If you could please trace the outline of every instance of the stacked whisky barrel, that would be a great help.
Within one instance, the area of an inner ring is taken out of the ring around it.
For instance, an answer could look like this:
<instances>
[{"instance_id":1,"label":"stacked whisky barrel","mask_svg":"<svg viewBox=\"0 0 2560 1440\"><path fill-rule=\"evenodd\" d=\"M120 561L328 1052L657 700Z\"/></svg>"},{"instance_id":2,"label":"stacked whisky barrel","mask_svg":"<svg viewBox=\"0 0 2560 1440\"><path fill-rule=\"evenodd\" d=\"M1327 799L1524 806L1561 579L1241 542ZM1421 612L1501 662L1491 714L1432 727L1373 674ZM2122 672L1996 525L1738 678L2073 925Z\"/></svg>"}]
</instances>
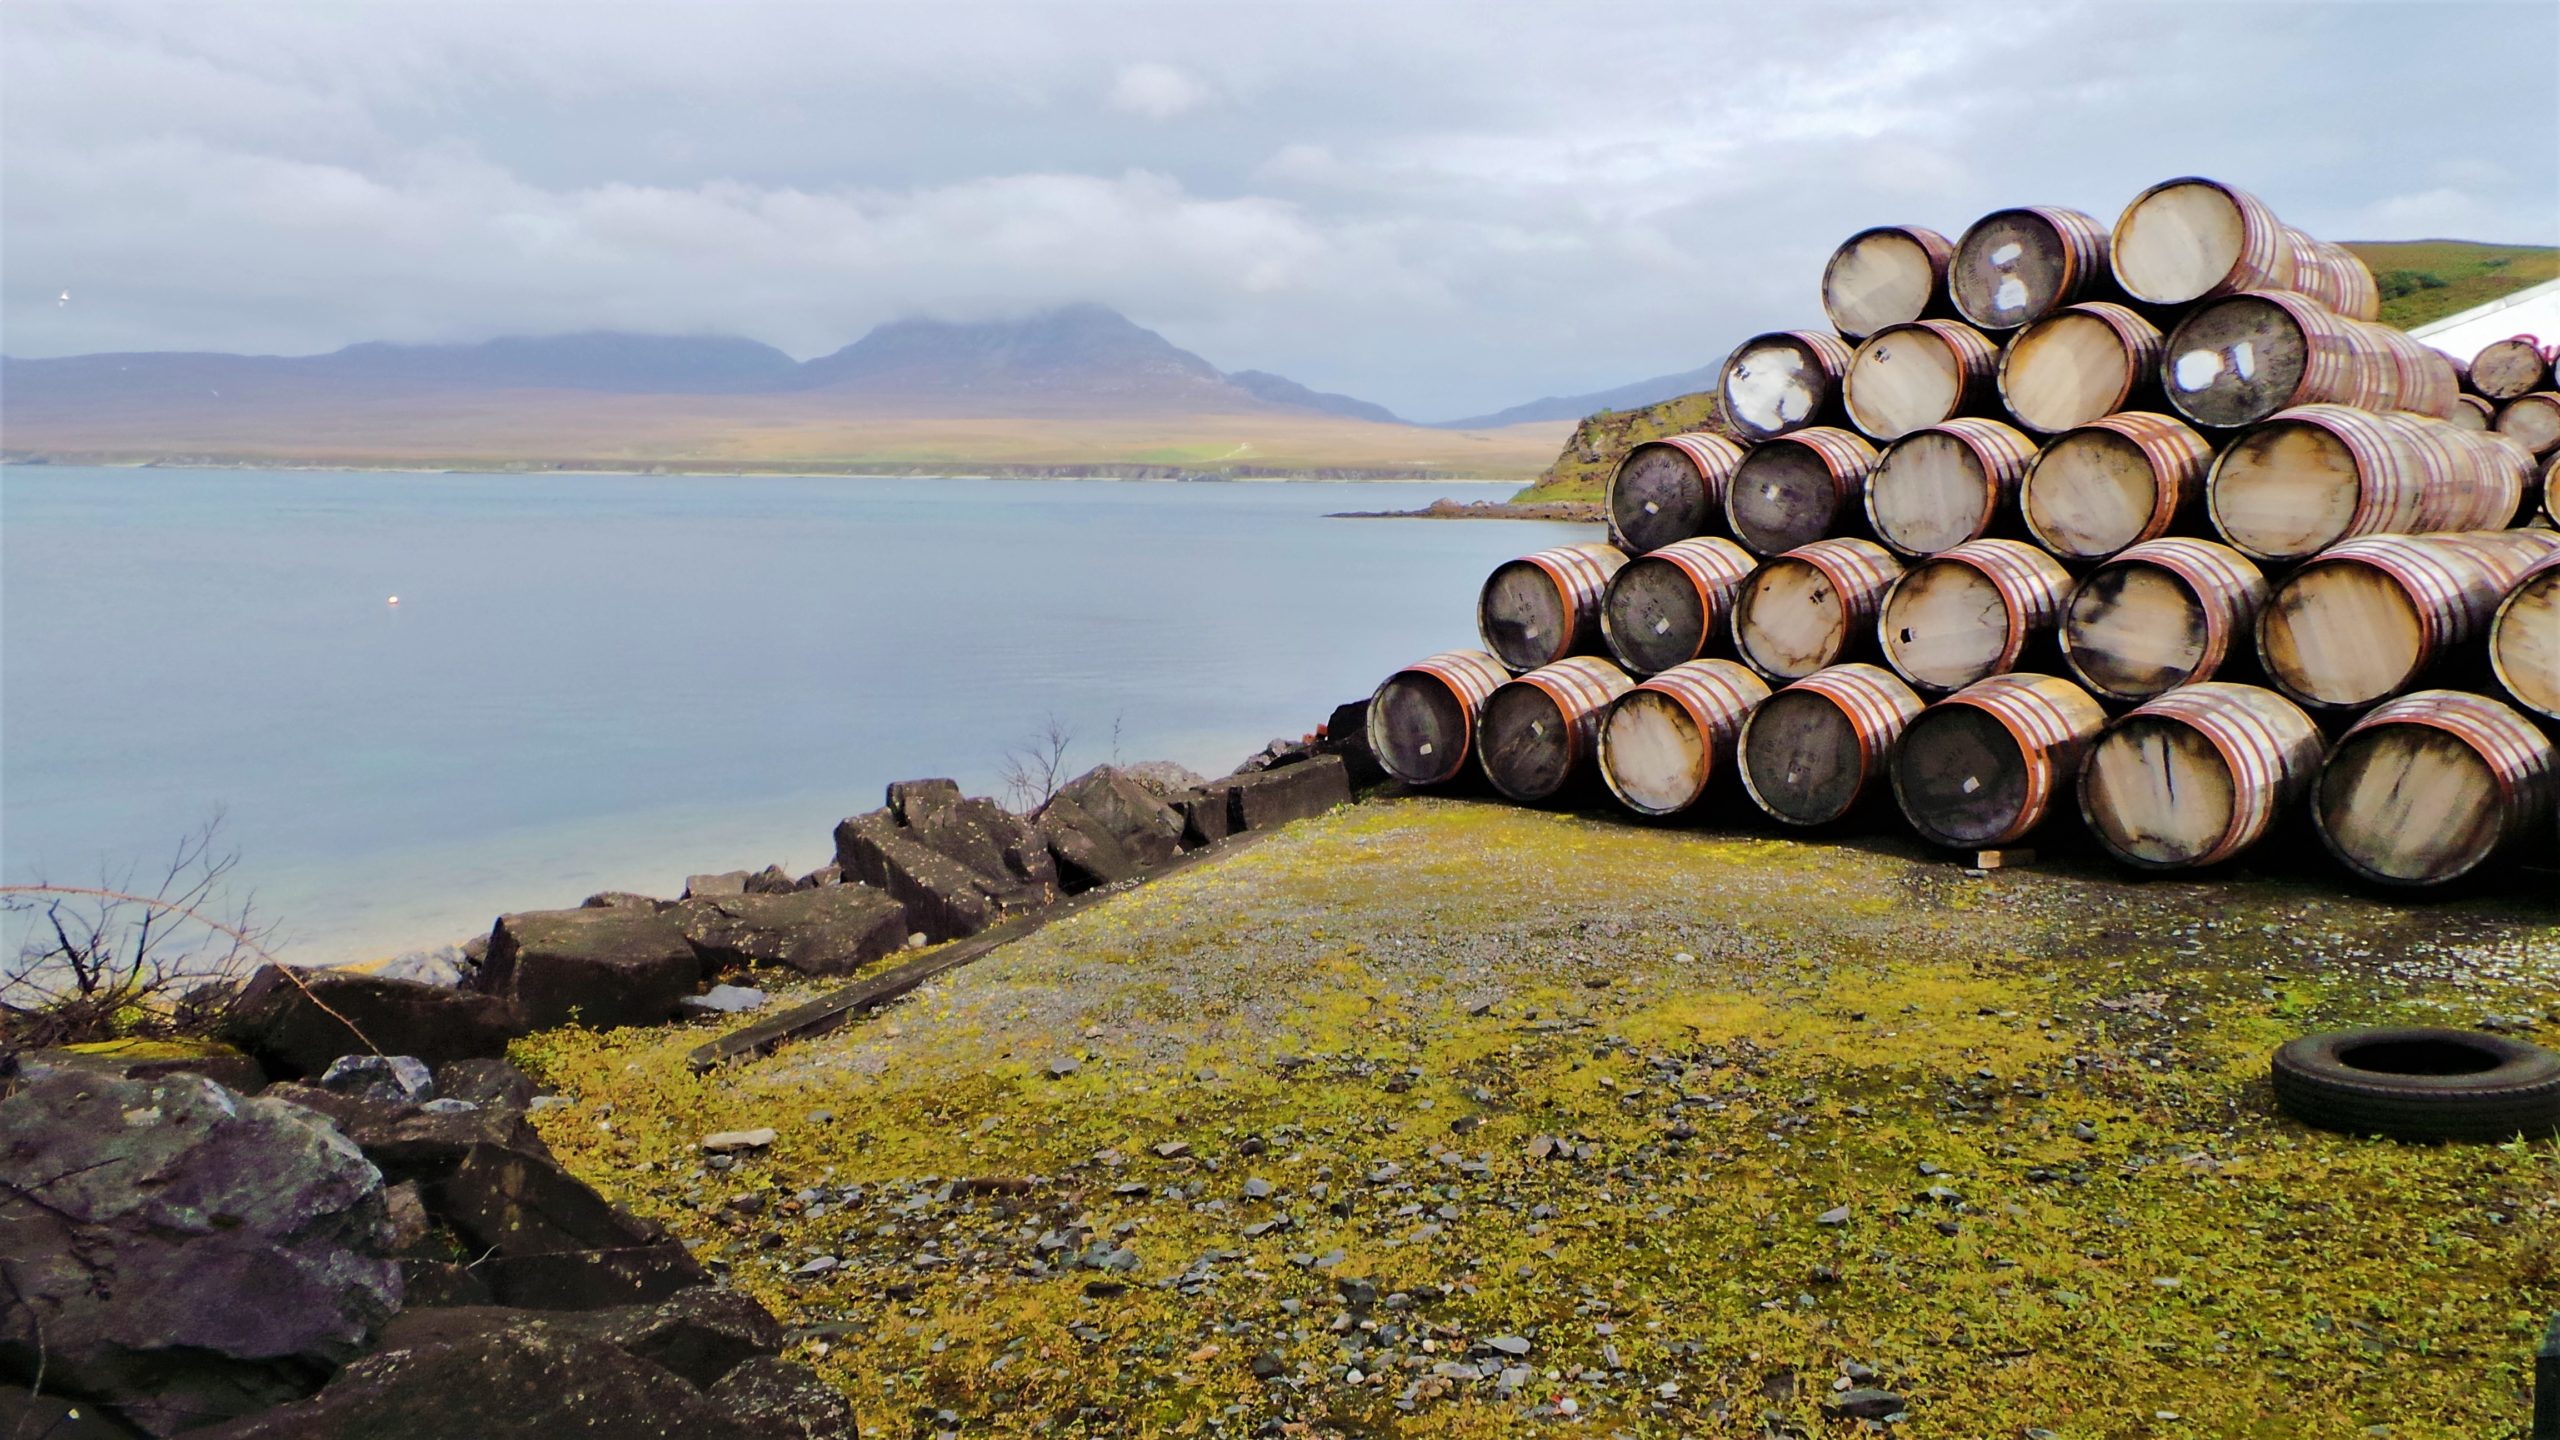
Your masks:
<instances>
[{"instance_id":1,"label":"stacked whisky barrel","mask_svg":"<svg viewBox=\"0 0 2560 1440\"><path fill-rule=\"evenodd\" d=\"M1634 444L1608 489L1609 542L1559 547L1504 564L1478 598L1481 649L1437 654L1389 677L1369 708L1370 741L1388 772L1417 787L1481 777L1513 801L1543 804L1601 791L1646 817L1761 811L1788 827L1829 826L1890 807L1929 841L1970 850L2006 848L2076 815L2107 853L2148 871L2212 866L2303 822L2350 872L2385 885L2439 886L2502 856L2552 855L2560 798L2560 404L2551 351L2530 336L2497 343L2464 364L2380 323L2374 278L2352 254L2283 224L2253 195L2217 181L2183 177L2138 194L2111 228L2076 210L2029 206L1986 215L1954 241L1919 225L1878 226L1837 247L1819 288L1828 325L1747 338L1723 364L1719 429Z\"/></svg>"}]
</instances>

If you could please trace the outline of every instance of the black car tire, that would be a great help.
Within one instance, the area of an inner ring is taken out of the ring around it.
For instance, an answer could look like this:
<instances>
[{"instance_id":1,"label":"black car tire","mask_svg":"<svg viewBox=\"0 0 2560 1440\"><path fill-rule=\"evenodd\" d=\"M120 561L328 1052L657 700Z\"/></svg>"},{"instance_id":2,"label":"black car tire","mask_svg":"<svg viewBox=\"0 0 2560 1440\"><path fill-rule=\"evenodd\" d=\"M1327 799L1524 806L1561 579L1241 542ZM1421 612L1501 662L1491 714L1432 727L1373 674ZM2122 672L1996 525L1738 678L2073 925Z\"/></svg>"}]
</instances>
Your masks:
<instances>
[{"instance_id":1,"label":"black car tire","mask_svg":"<svg viewBox=\"0 0 2560 1440\"><path fill-rule=\"evenodd\" d=\"M2292 1117L2317 1128L2406 1140L2502 1143L2523 1135L2537 1140L2560 1133L2560 1053L2502 1035L2448 1028L2403 1027L2314 1034L2286 1043L2275 1052L2270 1068L2278 1106Z\"/></svg>"}]
</instances>

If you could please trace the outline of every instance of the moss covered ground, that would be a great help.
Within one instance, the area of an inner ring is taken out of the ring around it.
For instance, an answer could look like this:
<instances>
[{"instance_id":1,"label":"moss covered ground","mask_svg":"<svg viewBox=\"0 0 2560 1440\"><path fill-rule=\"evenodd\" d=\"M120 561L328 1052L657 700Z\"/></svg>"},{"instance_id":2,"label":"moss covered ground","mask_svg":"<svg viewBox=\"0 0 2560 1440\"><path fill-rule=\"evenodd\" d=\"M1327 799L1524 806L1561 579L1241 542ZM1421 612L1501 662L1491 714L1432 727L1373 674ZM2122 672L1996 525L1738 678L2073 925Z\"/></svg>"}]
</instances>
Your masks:
<instances>
[{"instance_id":1,"label":"moss covered ground","mask_svg":"<svg viewBox=\"0 0 2560 1440\"><path fill-rule=\"evenodd\" d=\"M2516 889L2418 905L2355 895L2322 870L2148 883L2074 860L1981 876L1904 847L1659 828L1442 798L1349 808L1049 927L852 1028L698 1079L682 1058L717 1027L536 1036L520 1057L575 1099L539 1117L548 1140L583 1178L683 1235L796 1328L795 1350L851 1395L869 1435L1111 1434L1822 1436L1883 1427L1824 1408L1878 1389L1900 1398L1904 1437L2522 1437L2532 1347L2560 1297L2560 1145L2424 1148L2306 1131L2275 1113L2264 1071L2269 1049L2301 1031L2397 1021L2522 1024L2560 1042L2560 924ZM772 1126L779 1140L721 1171L696 1146L707 1132Z\"/></svg>"}]
</instances>

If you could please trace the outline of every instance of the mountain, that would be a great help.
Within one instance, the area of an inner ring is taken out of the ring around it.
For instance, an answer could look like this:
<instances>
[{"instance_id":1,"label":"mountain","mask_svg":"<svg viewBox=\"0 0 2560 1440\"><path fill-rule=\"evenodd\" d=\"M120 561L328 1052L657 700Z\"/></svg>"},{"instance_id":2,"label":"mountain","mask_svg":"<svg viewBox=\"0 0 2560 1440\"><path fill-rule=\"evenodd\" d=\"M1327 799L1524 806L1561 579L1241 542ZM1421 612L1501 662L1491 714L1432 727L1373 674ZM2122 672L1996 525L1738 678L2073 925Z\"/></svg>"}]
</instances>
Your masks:
<instances>
[{"instance_id":1,"label":"mountain","mask_svg":"<svg viewBox=\"0 0 2560 1440\"><path fill-rule=\"evenodd\" d=\"M1252 395L1228 384L1215 366L1103 306L1082 303L1014 320L974 323L909 318L880 325L853 344L800 366L794 387L892 399L901 407L1029 403L1036 408L1189 409L1255 405Z\"/></svg>"},{"instance_id":2,"label":"mountain","mask_svg":"<svg viewBox=\"0 0 2560 1440\"><path fill-rule=\"evenodd\" d=\"M1397 425L1408 424L1385 407L1337 393L1319 392L1281 376L1261 371L1239 371L1224 376L1227 382L1270 404L1315 410L1344 417Z\"/></svg>"},{"instance_id":3,"label":"mountain","mask_svg":"<svg viewBox=\"0 0 2560 1440\"><path fill-rule=\"evenodd\" d=\"M1542 398L1489 414L1444 422L1429 422L1434 428L1468 430L1496 428L1523 423L1579 420L1600 411L1635 409L1714 388L1720 372L1720 363L1691 371L1641 380L1607 390L1576 396Z\"/></svg>"}]
</instances>

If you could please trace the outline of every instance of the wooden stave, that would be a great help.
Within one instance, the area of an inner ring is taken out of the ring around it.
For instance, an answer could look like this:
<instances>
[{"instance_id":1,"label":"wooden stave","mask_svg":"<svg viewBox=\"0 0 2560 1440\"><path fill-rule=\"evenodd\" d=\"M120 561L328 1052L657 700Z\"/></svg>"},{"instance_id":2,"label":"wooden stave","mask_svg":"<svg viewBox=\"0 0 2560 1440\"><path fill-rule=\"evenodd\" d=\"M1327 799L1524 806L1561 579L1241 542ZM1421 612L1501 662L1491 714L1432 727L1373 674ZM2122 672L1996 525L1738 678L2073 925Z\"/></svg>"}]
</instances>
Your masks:
<instances>
[{"instance_id":1,"label":"wooden stave","mask_svg":"<svg viewBox=\"0 0 2560 1440\"><path fill-rule=\"evenodd\" d=\"M2493 430L2528 451L2536 460L2560 452L2560 392L2539 390L2501 404L2493 421Z\"/></svg>"},{"instance_id":2,"label":"wooden stave","mask_svg":"<svg viewBox=\"0 0 2560 1440\"><path fill-rule=\"evenodd\" d=\"M1868 475L1861 501L1872 535L1898 554L1915 557L1935 553L1912 548L1888 533L1879 511L1877 482L1883 476L1895 450L1926 434L1943 434L1958 440L1981 466L1989 486L1976 530L1967 540L1984 538L2002 526L2003 518L2015 512L2018 492L2026 471L2039 451L2035 440L2004 422L1983 417L1961 417L1909 432L1880 449Z\"/></svg>"},{"instance_id":3,"label":"wooden stave","mask_svg":"<svg viewBox=\"0 0 2560 1440\"><path fill-rule=\"evenodd\" d=\"M2296 253L2289 230L2257 196L2229 184L2201 176L2181 176L2149 186L2126 204L2110 234L2109 265L2119 289L2137 301L2157 305L2182 305L2239 291L2261 289L2298 290ZM2138 214L2146 202L2182 186L2205 186L2219 192L2231 203L2241 219L2241 248L2221 278L2195 293L2176 294L2138 288L2126 275L2124 261L2128 232L2137 228Z\"/></svg>"},{"instance_id":4,"label":"wooden stave","mask_svg":"<svg viewBox=\"0 0 2560 1440\"><path fill-rule=\"evenodd\" d=\"M2165 336L2147 317L2124 305L2102 301L2084 301L2058 309L2019 328L2001 349L1994 380L2004 409L2020 428L2039 435L2059 435L2111 414L2148 408L2134 402L2155 397ZM2056 424L2037 424L2021 411L2012 391L2012 364L2039 330L2075 317L2096 320L2114 334L2126 356L2124 380L2111 403L2097 414Z\"/></svg>"},{"instance_id":5,"label":"wooden stave","mask_svg":"<svg viewBox=\"0 0 2560 1440\"><path fill-rule=\"evenodd\" d=\"M2376 411L2400 409L2445 419L2454 408L2459 390L2449 358L2389 327L2342 317L2308 297L2284 291L2249 291L2216 298L2192 307L2167 336L2161 356L2161 384L2172 410L2191 423L2210 430L2242 430L2298 405L2325 402ZM2303 345L2305 364L2290 389L2255 411L2221 420L2200 412L2194 394L2207 394L2222 372L2225 352L2195 342L2192 333L2229 307L2260 304L2282 312ZM2179 381L2180 363L2194 353L2214 355L2215 373L2191 390Z\"/></svg>"},{"instance_id":6,"label":"wooden stave","mask_svg":"<svg viewBox=\"0 0 2560 1440\"><path fill-rule=\"evenodd\" d=\"M1748 666L1772 681L1793 681L1854 658L1873 640L1876 614L1884 594L1904 570L1891 552L1875 542L1854 537L1832 537L1763 560L1738 590L1730 614L1734 653ZM1839 651L1811 669L1795 675L1781 671L1757 656L1746 639L1751 600L1762 577L1780 564L1808 566L1820 574L1843 604L1842 642Z\"/></svg>"},{"instance_id":7,"label":"wooden stave","mask_svg":"<svg viewBox=\"0 0 2560 1440\"><path fill-rule=\"evenodd\" d=\"M2512 708L2490 697L2457 690L2431 689L2410 692L2380 704L2347 729L2328 752L2310 806L2316 832L2335 858L2363 880L2399 889L2427 888L2452 882L2474 871L2530 833L2548 826L2555 808L2560 808L2560 747ZM2334 833L2326 793L2329 776L2342 767L2359 741L2396 725L2428 728L2449 735L2470 749L2483 763L2496 785L2498 827L2491 840L2451 873L2413 878L2378 871L2346 847Z\"/></svg>"},{"instance_id":8,"label":"wooden stave","mask_svg":"<svg viewBox=\"0 0 2560 1440\"><path fill-rule=\"evenodd\" d=\"M1648 552L1669 541L1640 546L1632 544L1626 520L1620 513L1620 477L1649 449L1659 446L1676 451L1685 459L1700 482L1699 519L1693 527L1674 525L1690 531L1674 540L1710 533L1723 516L1727 489L1748 448L1726 436L1709 432L1689 432L1641 442L1631 447L1612 473L1604 494L1603 511L1607 517L1610 542L1631 556Z\"/></svg>"},{"instance_id":9,"label":"wooden stave","mask_svg":"<svg viewBox=\"0 0 2560 1440\"><path fill-rule=\"evenodd\" d=\"M1996 375L1999 347L1975 328L1956 320L1926 319L1882 328L1861 342L1842 385L1843 407L1854 430L1872 441L1885 442L1930 423L1984 412L1998 404ZM1885 434L1883 421L1860 415L1854 384L1860 360L1874 347L1890 345L1903 338L1924 334L1953 359L1963 379L1949 413Z\"/></svg>"},{"instance_id":10,"label":"wooden stave","mask_svg":"<svg viewBox=\"0 0 2560 1440\"><path fill-rule=\"evenodd\" d=\"M1959 316L1984 332L2013 330L2093 294L2111 281L2108 228L2086 213L2064 207L2022 206L1993 211L1974 222L1957 241L1948 269L1948 293ZM2027 217L2039 223L2057 242L2063 269L2050 296L2032 302L2016 319L2005 319L1970 291L1979 288L1969 283L1981 263L1974 252L1989 239L1988 227L2015 217Z\"/></svg>"},{"instance_id":11,"label":"wooden stave","mask_svg":"<svg viewBox=\"0 0 2560 1440\"><path fill-rule=\"evenodd\" d=\"M2230 859L2264 839L2308 794L2318 775L2325 747L2317 725L2300 708L2273 690L2228 682L2204 681L2166 691L2109 724L2084 758L2078 785L2082 816L2092 835L2114 858L2140 869L2162 871L2202 868ZM2149 723L2178 723L2209 742L2233 780L2234 812L2222 835L2200 855L2165 861L2139 854L2120 844L2092 793L2102 751L2112 738Z\"/></svg>"},{"instance_id":12,"label":"wooden stave","mask_svg":"<svg viewBox=\"0 0 2560 1440\"><path fill-rule=\"evenodd\" d=\"M1746 514L1746 472L1755 461L1766 466L1777 457L1800 449L1814 458L1832 484L1833 504L1821 538L1830 538L1843 512L1855 513L1878 452L1860 433L1835 427L1817 426L1789 432L1754 447L1736 470L1724 502L1725 528L1734 540L1759 558L1768 559L1798 547L1793 545L1764 548L1757 516Z\"/></svg>"},{"instance_id":13,"label":"wooden stave","mask_svg":"<svg viewBox=\"0 0 2560 1440\"><path fill-rule=\"evenodd\" d=\"M2475 436L2450 422L2402 412L2379 412L2326 403L2292 407L2251 428L2216 458L2206 478L2206 509L2216 534L2257 561L2299 561L2341 541L2371 534L2459 532L2504 527L2516 514L2531 476L2530 462L2518 448ZM2355 473L2357 492L2351 511L2339 529L2298 548L2279 550L2253 543L2225 513L2237 476L2256 473L2235 468L2255 457L2254 444L2291 427L2306 427L2327 434L2346 449Z\"/></svg>"},{"instance_id":14,"label":"wooden stave","mask_svg":"<svg viewBox=\"0 0 2560 1440\"><path fill-rule=\"evenodd\" d=\"M2274 586L2255 623L2258 651L2270 685L2314 714L2343 712L2381 704L2408 691L2484 628L2504 596L2525 571L2551 554L2560 554L2560 533L2525 530L2501 530L2418 536L2386 535L2360 537L2330 548L2293 570ZM2417 626L2416 658L2405 674L2382 695L2333 701L2308 693L2280 661L2281 648L2271 642L2270 629L2283 618L2287 594L2322 567L2359 564L2381 575L2402 595Z\"/></svg>"},{"instance_id":15,"label":"wooden stave","mask_svg":"<svg viewBox=\"0 0 2560 1440\"><path fill-rule=\"evenodd\" d=\"M2032 673L1994 675L1936 701L1908 724L1896 743L1888 769L1896 800L1910 826L1929 842L1956 849L1989 848L2010 844L2034 830L2048 815L2058 792L2074 783L2089 746L2102 731L2107 716L2096 700L2067 679ZM2005 828L1985 838L1962 838L1935 829L1913 810L1905 779L1906 757L1915 755L1931 713L1958 707L1970 708L1988 715L2006 731L2027 765L2026 790L2016 814Z\"/></svg>"},{"instance_id":16,"label":"wooden stave","mask_svg":"<svg viewBox=\"0 0 2560 1440\"><path fill-rule=\"evenodd\" d=\"M1460 777L1474 752L1475 727L1482 705L1499 686L1510 681L1510 673L1495 655L1479 650L1453 650L1432 655L1401 669L1384 680L1373 694L1366 721L1371 751L1391 777L1405 784L1419 786L1445 784ZM1383 731L1388 713L1381 703L1389 687L1411 676L1441 684L1458 704L1463 715L1458 752L1447 765L1432 772L1407 774L1397 768L1397 748Z\"/></svg>"},{"instance_id":17,"label":"wooden stave","mask_svg":"<svg viewBox=\"0 0 2560 1440\"><path fill-rule=\"evenodd\" d=\"M2531 598L2560 604L2560 551L2532 565L2509 589L2490 619L2488 651L2492 675L2511 702L2548 720L2560 721L2560 677L2556 677L2537 694L2529 694L2530 685L2521 684L2511 667L2507 638L2511 629L2520 630L2526 621L2512 619Z\"/></svg>"},{"instance_id":18,"label":"wooden stave","mask_svg":"<svg viewBox=\"0 0 2560 1440\"><path fill-rule=\"evenodd\" d=\"M1686 662L1642 681L1611 701L1597 728L1596 756L1603 782L1619 803L1639 814L1661 819L1693 808L1723 774L1736 768L1735 750L1741 726L1755 707L1770 696L1770 688L1759 675L1736 662L1718 659ZM1622 785L1610 764L1611 722L1639 692L1665 695L1684 711L1706 740L1703 770L1685 801L1673 807L1655 808L1639 802Z\"/></svg>"},{"instance_id":19,"label":"wooden stave","mask_svg":"<svg viewBox=\"0 0 2560 1440\"><path fill-rule=\"evenodd\" d=\"M2544 524L2560 528L2560 452L2556 452L2543 464L2540 503L2540 520Z\"/></svg>"},{"instance_id":20,"label":"wooden stave","mask_svg":"<svg viewBox=\"0 0 2560 1440\"><path fill-rule=\"evenodd\" d=\"M1497 792L1516 802L1534 805L1570 792L1590 771L1599 720L1611 702L1633 685L1633 681L1607 660L1591 656L1576 656L1512 677L1502 688L1525 686L1546 697L1563 719L1559 741L1566 751L1559 781L1550 789L1533 793L1516 788L1496 763L1484 729L1495 714L1500 689L1480 707L1476 740L1480 767Z\"/></svg>"},{"instance_id":21,"label":"wooden stave","mask_svg":"<svg viewBox=\"0 0 2560 1440\"><path fill-rule=\"evenodd\" d=\"M2125 548L2081 578L2065 601L2057 632L2062 660L2071 677L2105 700L2138 704L2214 678L2235 659L2235 642L2253 643L2257 617L2270 596L2271 586L2261 570L2237 551L2215 542L2188 537L2161 537ZM2089 647L2074 644L2072 623L2080 596L2116 569L2142 564L2168 573L2186 589L2204 620L2204 652L2193 671L2165 690L2131 692L2104 684L2085 667L2077 652Z\"/></svg>"},{"instance_id":22,"label":"wooden stave","mask_svg":"<svg viewBox=\"0 0 2560 1440\"><path fill-rule=\"evenodd\" d=\"M1843 338L1856 343L1874 330L1859 330L1854 323L1844 321L1833 295L1833 275L1845 258L1866 239L1888 235L1898 236L1914 243L1929 260L1932 272L1928 298L1917 312L1893 323L1952 316L1954 312L1947 294L1947 267L1953 253L1953 243L1930 227L1911 225L1874 226L1853 234L1836 247L1826 262L1820 295L1826 318Z\"/></svg>"},{"instance_id":23,"label":"wooden stave","mask_svg":"<svg viewBox=\"0 0 2560 1440\"><path fill-rule=\"evenodd\" d=\"M2065 562L2101 561L2137 544L2167 535L2187 521L2202 505L2206 474L2214 460L2213 448L2194 428L2175 416L2151 412L2130 411L2107 416L2052 437L2042 446L2020 482L2019 509L2023 525L2039 545ZM2058 528L2050 515L2040 521L2034 495L2038 466L2065 442L2091 430L2123 437L2143 455L2155 480L2152 514L2138 535L2124 546L2101 553L2083 553L2068 549L2054 536Z\"/></svg>"},{"instance_id":24,"label":"wooden stave","mask_svg":"<svg viewBox=\"0 0 2560 1440\"><path fill-rule=\"evenodd\" d=\"M2554 367L2534 336L2520 335L2490 342L2475 354L2466 371L2473 393L2500 404L2536 391L2553 389Z\"/></svg>"},{"instance_id":25,"label":"wooden stave","mask_svg":"<svg viewBox=\"0 0 2560 1440\"><path fill-rule=\"evenodd\" d=\"M1600 643L1598 608L1608 581L1625 562L1625 553L1604 544L1580 544L1552 548L1520 557L1496 567L1480 590L1477 607L1479 635L1486 649L1519 674L1574 656L1596 653ZM1485 603L1495 583L1513 566L1528 565L1542 572L1552 584L1570 621L1558 646L1535 665L1516 665L1497 643L1486 617Z\"/></svg>"},{"instance_id":26,"label":"wooden stave","mask_svg":"<svg viewBox=\"0 0 2560 1440\"><path fill-rule=\"evenodd\" d=\"M1720 642L1730 644L1730 616L1736 592L1759 562L1734 542L1719 537L1701 536L1667 545L1634 557L1611 578L1600 606L1601 628L1609 654L1631 675L1655 674L1638 664L1616 632L1614 599L1628 575L1640 565L1669 565L1685 577L1695 588L1705 619L1698 647L1687 659L1707 658L1706 651Z\"/></svg>"},{"instance_id":27,"label":"wooden stave","mask_svg":"<svg viewBox=\"0 0 2560 1440\"><path fill-rule=\"evenodd\" d=\"M1744 341L1729 354L1719 372L1717 395L1724 421L1748 442L1761 442L1811 427L1830 424L1840 408L1840 384L1854 353L1853 347L1836 335L1819 330L1767 332ZM1753 423L1731 401L1731 390L1737 371L1751 351L1784 346L1813 362L1810 368L1822 378L1820 393L1804 418L1767 429Z\"/></svg>"},{"instance_id":28,"label":"wooden stave","mask_svg":"<svg viewBox=\"0 0 2560 1440\"><path fill-rule=\"evenodd\" d=\"M2294 252L2295 283L2290 289L2307 296L2340 317L2367 322L2379 321L2380 297L2376 279L2361 259L2340 246L2287 226L2287 239Z\"/></svg>"},{"instance_id":29,"label":"wooden stave","mask_svg":"<svg viewBox=\"0 0 2560 1440\"><path fill-rule=\"evenodd\" d=\"M2024 542L1982 538L1944 551L1910 567L1896 580L1877 608L1876 626L1879 649L1894 672L1923 695L1947 695L1992 676L2018 669L2032 646L2055 631L2064 604L2073 589L2070 573L2045 552ZM1961 566L1985 578L2000 597L2005 624L1999 655L1984 673L1953 684L1926 680L1907 668L1894 637L1897 598L1910 595L1934 566Z\"/></svg>"},{"instance_id":30,"label":"wooden stave","mask_svg":"<svg viewBox=\"0 0 2560 1440\"><path fill-rule=\"evenodd\" d=\"M1746 718L1736 741L1736 768L1752 803L1778 822L1802 828L1827 824L1846 816L1873 793L1901 731L1926 705L1919 695L1885 667L1853 662L1827 667L1783 687L1776 694L1798 692L1817 696L1832 704L1847 721L1858 750L1859 781L1846 802L1830 814L1811 818L1782 811L1764 794L1748 758L1753 722L1768 709L1765 701Z\"/></svg>"}]
</instances>

